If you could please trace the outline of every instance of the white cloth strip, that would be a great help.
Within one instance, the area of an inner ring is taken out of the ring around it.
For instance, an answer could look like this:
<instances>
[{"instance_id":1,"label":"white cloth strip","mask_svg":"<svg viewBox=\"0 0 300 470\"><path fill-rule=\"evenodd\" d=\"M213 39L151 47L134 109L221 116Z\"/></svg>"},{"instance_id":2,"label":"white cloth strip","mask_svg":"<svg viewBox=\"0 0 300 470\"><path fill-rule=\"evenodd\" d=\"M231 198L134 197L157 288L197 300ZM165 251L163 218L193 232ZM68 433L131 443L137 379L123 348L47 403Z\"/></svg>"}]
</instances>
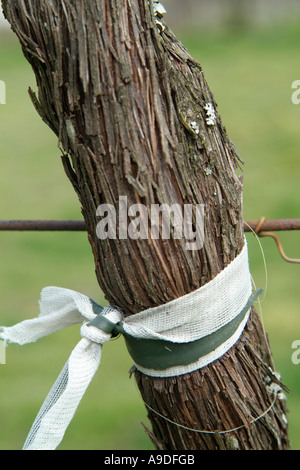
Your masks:
<instances>
[{"instance_id":1,"label":"white cloth strip","mask_svg":"<svg viewBox=\"0 0 300 470\"><path fill-rule=\"evenodd\" d=\"M12 327L1 327L0 332L0 339L22 345L28 343L73 324L85 322L80 329L83 338L75 348L57 380L47 397L33 425L24 446L26 450L55 449L59 444L81 400L101 361L102 344L109 340L112 335L88 323L96 318L95 303L90 298L72 290L55 287L47 287L42 290L40 301L40 314L37 318L24 321ZM121 324L126 333L136 338L166 340L175 343L188 343L209 335L231 322L246 306L252 293L252 286L246 240L243 249L239 255L219 274L212 281L195 291L171 302L125 318L120 310L116 307L109 306L103 309L101 313L112 325ZM136 364L137 369L150 376L165 377L180 375L193 371L216 360L231 348L241 335L249 316L250 309L245 318L233 335L214 351L192 364L174 367L161 371L143 368Z\"/></svg>"},{"instance_id":2,"label":"white cloth strip","mask_svg":"<svg viewBox=\"0 0 300 470\"><path fill-rule=\"evenodd\" d=\"M123 323L124 328L127 333L138 338L159 339L181 343L194 341L203 337L210 335L230 322L242 311L252 293L252 283L248 259L248 251L246 242L240 254L211 281L200 288L188 294L166 304L146 310L140 313L127 317Z\"/></svg>"},{"instance_id":3,"label":"white cloth strip","mask_svg":"<svg viewBox=\"0 0 300 470\"><path fill-rule=\"evenodd\" d=\"M211 281L200 288L167 304L152 308L126 318L123 324L124 330L129 334L137 338L148 339L158 339L181 343L191 342L209 335L215 332L233 320L243 309L252 293L252 280L249 266L247 242L245 238L245 244L240 254ZM161 371L157 371L153 369L146 369L135 363L136 368L146 375L157 377L168 377L180 375L194 371L209 364L224 355L239 339L244 329L250 314L251 309L249 309L243 321L235 333L217 349L192 364L172 367Z\"/></svg>"},{"instance_id":4,"label":"white cloth strip","mask_svg":"<svg viewBox=\"0 0 300 470\"><path fill-rule=\"evenodd\" d=\"M34 342L43 337L72 325L80 323L86 320L91 321L96 316L92 308L91 300L87 297L79 293L72 290L51 286L43 289L39 300L40 310L40 315L36 318L26 320L11 327L4 327L0 328L0 337L10 342L22 345Z\"/></svg>"},{"instance_id":5,"label":"white cloth strip","mask_svg":"<svg viewBox=\"0 0 300 470\"><path fill-rule=\"evenodd\" d=\"M75 348L72 353L69 359L47 397L43 405L34 422L24 445L23 450L55 450L62 440L66 430L72 419L84 394L100 364L102 347L101 346L88 340L84 337Z\"/></svg>"},{"instance_id":6,"label":"white cloth strip","mask_svg":"<svg viewBox=\"0 0 300 470\"><path fill-rule=\"evenodd\" d=\"M85 322L81 328L82 339L75 348L47 397L32 426L22 450L54 450L59 445L72 418L101 361L102 345L110 339L111 335ZM49 287L42 290L40 302L40 315L36 319L26 320L12 327L1 328L0 337L8 342L16 343L21 345L32 342L43 336L76 323L81 323L85 320L91 321L97 317L93 310L93 302L88 297L71 290L53 287ZM123 316L119 309L109 306L100 313L115 325L122 320Z\"/></svg>"}]
</instances>

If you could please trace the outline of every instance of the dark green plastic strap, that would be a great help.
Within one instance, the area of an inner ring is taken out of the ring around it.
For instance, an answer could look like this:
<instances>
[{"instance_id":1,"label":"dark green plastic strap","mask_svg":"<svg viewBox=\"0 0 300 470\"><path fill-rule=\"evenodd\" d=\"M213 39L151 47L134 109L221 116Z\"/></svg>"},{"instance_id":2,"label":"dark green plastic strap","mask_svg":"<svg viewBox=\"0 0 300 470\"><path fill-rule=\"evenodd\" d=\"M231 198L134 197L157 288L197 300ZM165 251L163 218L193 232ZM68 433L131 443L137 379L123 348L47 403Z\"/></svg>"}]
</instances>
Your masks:
<instances>
[{"instance_id":1,"label":"dark green plastic strap","mask_svg":"<svg viewBox=\"0 0 300 470\"><path fill-rule=\"evenodd\" d=\"M91 299L93 310L97 315L88 325L95 326L105 332L110 333L114 336L121 334L124 336L126 345L129 353L135 363L143 368L157 370L164 370L172 367L188 365L193 363L212 352L228 340L235 333L245 317L247 312L253 304L262 293L264 289L259 289L251 295L247 303L241 312L230 322L215 332L196 341L184 343L176 343L169 341L162 340L142 339L131 336L124 329L122 322L115 324L102 315L103 308Z\"/></svg>"},{"instance_id":2,"label":"dark green plastic strap","mask_svg":"<svg viewBox=\"0 0 300 470\"><path fill-rule=\"evenodd\" d=\"M93 320L88 323L88 326L94 326L105 332L109 334L113 332L116 326L116 324L112 322L102 315L104 308L91 299L90 299L94 313L97 315Z\"/></svg>"},{"instance_id":3,"label":"dark green plastic strap","mask_svg":"<svg viewBox=\"0 0 300 470\"><path fill-rule=\"evenodd\" d=\"M128 351L135 363L143 368L157 370L164 370L171 367L180 366L191 364L215 350L229 339L236 331L244 319L249 309L264 290L259 288L249 299L243 310L229 323L212 334L195 341L186 343L174 343L169 341L145 339L136 338L127 334L124 330L121 323L116 326L115 331L124 335L125 340Z\"/></svg>"},{"instance_id":4,"label":"dark green plastic strap","mask_svg":"<svg viewBox=\"0 0 300 470\"><path fill-rule=\"evenodd\" d=\"M87 326L94 326L98 328L104 332L108 333L112 333L116 326L116 324L112 322L102 315L100 314L87 324L89 325Z\"/></svg>"}]
</instances>

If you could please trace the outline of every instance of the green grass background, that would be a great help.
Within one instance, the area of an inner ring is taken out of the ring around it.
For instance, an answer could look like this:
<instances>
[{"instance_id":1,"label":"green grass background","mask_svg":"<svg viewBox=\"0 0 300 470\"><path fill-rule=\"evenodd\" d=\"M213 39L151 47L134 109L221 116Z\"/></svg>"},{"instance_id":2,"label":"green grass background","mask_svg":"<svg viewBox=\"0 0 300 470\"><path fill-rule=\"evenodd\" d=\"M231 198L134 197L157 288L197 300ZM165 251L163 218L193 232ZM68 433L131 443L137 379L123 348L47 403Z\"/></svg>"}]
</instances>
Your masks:
<instances>
[{"instance_id":1,"label":"green grass background","mask_svg":"<svg viewBox=\"0 0 300 470\"><path fill-rule=\"evenodd\" d=\"M191 53L202 65L228 131L244 160L244 219L299 217L300 185L300 107L291 103L291 83L299 78L300 18L288 23L256 29L182 32L178 34ZM33 73L23 57L17 40L11 33L0 33L0 78L7 84L7 105L0 105L0 219L81 219L80 206L76 196L62 169L56 138L36 114L27 94L28 85L35 89ZM1 233L0 237L0 324L7 325L38 315L39 290L48 285L56 285L80 291L100 302L104 302L94 274L94 263L85 233ZM140 423L148 424L147 415L133 378L129 380L130 359L121 339L105 345L101 367L86 394L59 449L145 450L154 448ZM20 449L39 408L70 353L79 340L79 327L73 327L31 345L20 347L11 344L7 350L7 365L0 365L0 450ZM300 338L299 292L300 266L286 263L281 259L273 239L261 239L268 270L268 289L262 308L265 327L269 335L276 366L290 390L288 398L290 436L293 449L300 449L300 367L291 363L292 342ZM252 235L248 235L251 269L257 286L265 287L266 280L263 260L258 242ZM300 257L299 231L280 235L286 251L290 257Z\"/></svg>"}]
</instances>

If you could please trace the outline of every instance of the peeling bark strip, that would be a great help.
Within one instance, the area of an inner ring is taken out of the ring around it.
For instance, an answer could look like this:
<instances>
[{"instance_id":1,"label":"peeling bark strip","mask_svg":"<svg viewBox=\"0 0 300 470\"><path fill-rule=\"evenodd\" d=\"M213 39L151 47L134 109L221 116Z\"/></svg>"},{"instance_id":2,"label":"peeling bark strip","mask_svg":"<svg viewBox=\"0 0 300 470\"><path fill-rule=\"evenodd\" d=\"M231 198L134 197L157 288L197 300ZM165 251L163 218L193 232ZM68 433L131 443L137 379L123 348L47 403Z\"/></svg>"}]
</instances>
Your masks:
<instances>
[{"instance_id":1,"label":"peeling bark strip","mask_svg":"<svg viewBox=\"0 0 300 470\"><path fill-rule=\"evenodd\" d=\"M30 89L32 100L41 117L58 136L59 144L65 150L64 167L79 197L94 257L98 282L108 301L119 306L128 315L168 302L205 284L219 273L241 250L243 243L242 185L234 172L239 156L227 134L200 66L189 54L168 28L158 28L148 0L46 0L16 0L12 2L2 0L5 14L19 39L25 56L32 66L37 80L38 96ZM153 431L149 433L158 449L283 449L288 447L284 403L279 400L265 418L251 426L246 425L269 407L273 399L266 387L267 382L275 380L270 369L272 360L258 316L254 311L241 341L220 360L194 373L168 379L156 379L135 373L144 401L164 416L191 428L220 431L246 424L244 429L229 435L203 435L180 429L149 411ZM128 205L140 203L148 207L152 204L205 204L205 237L203 250L186 251L184 240L149 240L115 239L99 240L96 235L96 208L103 203L116 206L120 195L128 197Z\"/></svg>"}]
</instances>

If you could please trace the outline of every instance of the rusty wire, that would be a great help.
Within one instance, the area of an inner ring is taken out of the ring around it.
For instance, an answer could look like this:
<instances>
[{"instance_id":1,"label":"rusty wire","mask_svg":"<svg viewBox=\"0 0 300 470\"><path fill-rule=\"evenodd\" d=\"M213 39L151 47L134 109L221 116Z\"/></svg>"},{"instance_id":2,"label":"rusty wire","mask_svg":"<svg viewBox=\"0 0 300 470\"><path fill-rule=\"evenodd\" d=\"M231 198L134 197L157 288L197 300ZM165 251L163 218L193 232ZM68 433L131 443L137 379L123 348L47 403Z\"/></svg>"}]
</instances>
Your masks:
<instances>
[{"instance_id":1,"label":"rusty wire","mask_svg":"<svg viewBox=\"0 0 300 470\"><path fill-rule=\"evenodd\" d=\"M86 226L84 220L0 220L0 231L86 231ZM282 219L270 219L262 218L258 220L249 220L244 222L244 228L245 232L249 232L252 230L260 235L262 231L266 232L275 231L289 231L300 230L300 218Z\"/></svg>"},{"instance_id":2,"label":"rusty wire","mask_svg":"<svg viewBox=\"0 0 300 470\"><path fill-rule=\"evenodd\" d=\"M276 234L271 231L269 231L263 230L263 227L266 221L266 217L261 217L261 218L258 222L254 230L255 234L261 237L270 237L274 239L277 245L280 254L283 259L287 262L296 264L300 264L300 259L291 258L286 255L283 249L281 242L279 238ZM291 223L290 225L295 227L298 223L294 223L294 225ZM295 221L300 220L298 219L291 219Z\"/></svg>"},{"instance_id":3,"label":"rusty wire","mask_svg":"<svg viewBox=\"0 0 300 470\"><path fill-rule=\"evenodd\" d=\"M290 263L300 263L300 259L289 258L285 253L279 238L274 232L281 231L291 231L300 230L300 218L282 219L267 219L264 217L258 220L250 220L244 222L244 228L245 232L254 232L257 236L264 237L272 237L276 243L280 254L284 260ZM81 220L0 220L0 231L86 231L85 221Z\"/></svg>"}]
</instances>

